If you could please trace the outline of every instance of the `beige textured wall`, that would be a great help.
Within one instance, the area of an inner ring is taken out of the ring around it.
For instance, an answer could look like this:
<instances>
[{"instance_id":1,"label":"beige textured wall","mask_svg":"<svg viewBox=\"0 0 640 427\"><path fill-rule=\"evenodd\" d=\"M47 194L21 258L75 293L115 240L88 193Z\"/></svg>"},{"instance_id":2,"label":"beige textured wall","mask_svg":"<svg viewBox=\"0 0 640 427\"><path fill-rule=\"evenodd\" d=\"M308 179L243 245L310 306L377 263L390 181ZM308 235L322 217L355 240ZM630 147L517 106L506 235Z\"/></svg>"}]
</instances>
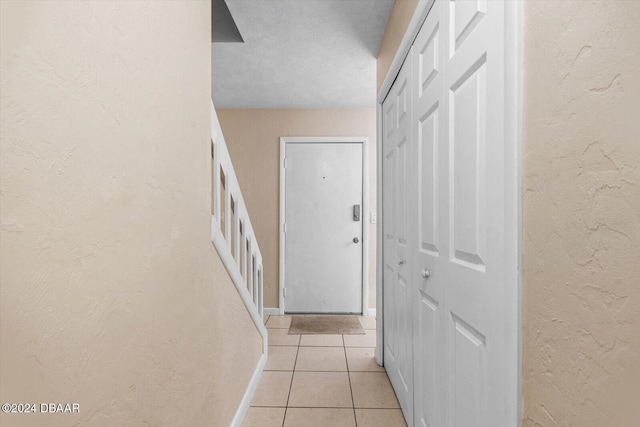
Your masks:
<instances>
[{"instance_id":1,"label":"beige textured wall","mask_svg":"<svg viewBox=\"0 0 640 427\"><path fill-rule=\"evenodd\" d=\"M279 187L280 137L293 136L361 136L369 138L369 163L370 183L369 190L370 212L376 212L376 159L375 155L376 133L376 109L217 109L220 122L243 193L262 252L264 269L264 307L278 307L279 283ZM369 307L375 309L375 269L376 237L374 224L370 224Z\"/></svg>"},{"instance_id":2,"label":"beige textured wall","mask_svg":"<svg viewBox=\"0 0 640 427\"><path fill-rule=\"evenodd\" d=\"M640 1L575 1L525 1L524 134L524 198L523 381L525 426L640 427L640 48Z\"/></svg>"},{"instance_id":3,"label":"beige textured wall","mask_svg":"<svg viewBox=\"0 0 640 427\"><path fill-rule=\"evenodd\" d=\"M377 58L377 89L379 90L384 80L394 58L398 48L417 5L419 0L395 0L380 47Z\"/></svg>"},{"instance_id":4,"label":"beige textured wall","mask_svg":"<svg viewBox=\"0 0 640 427\"><path fill-rule=\"evenodd\" d=\"M0 414L0 424L8 426L228 426L261 353L261 341L210 240L210 1L121 2L117 1L8 2L1 1L0 108L0 402L79 402L80 415L38 415Z\"/></svg>"}]
</instances>

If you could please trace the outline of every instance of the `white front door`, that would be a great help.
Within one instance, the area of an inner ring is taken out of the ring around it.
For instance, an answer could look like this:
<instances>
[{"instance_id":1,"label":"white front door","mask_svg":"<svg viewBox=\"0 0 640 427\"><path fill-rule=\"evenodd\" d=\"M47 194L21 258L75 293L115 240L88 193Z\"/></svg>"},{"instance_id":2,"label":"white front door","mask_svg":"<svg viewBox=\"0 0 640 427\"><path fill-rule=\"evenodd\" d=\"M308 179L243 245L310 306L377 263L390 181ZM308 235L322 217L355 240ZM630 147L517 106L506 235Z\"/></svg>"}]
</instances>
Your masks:
<instances>
[{"instance_id":1,"label":"white front door","mask_svg":"<svg viewBox=\"0 0 640 427\"><path fill-rule=\"evenodd\" d=\"M286 313L362 313L363 214L362 143L297 143L287 142L285 146L285 253L284 298Z\"/></svg>"}]
</instances>

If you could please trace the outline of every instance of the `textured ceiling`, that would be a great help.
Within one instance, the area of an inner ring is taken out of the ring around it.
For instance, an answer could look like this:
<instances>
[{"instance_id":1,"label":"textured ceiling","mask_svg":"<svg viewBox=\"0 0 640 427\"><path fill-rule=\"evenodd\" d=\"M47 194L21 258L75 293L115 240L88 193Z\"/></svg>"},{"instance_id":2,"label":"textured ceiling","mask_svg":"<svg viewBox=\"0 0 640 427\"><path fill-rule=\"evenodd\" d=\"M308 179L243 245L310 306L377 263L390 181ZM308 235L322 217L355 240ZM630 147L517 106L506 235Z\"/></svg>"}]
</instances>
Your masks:
<instances>
[{"instance_id":1,"label":"textured ceiling","mask_svg":"<svg viewBox=\"0 0 640 427\"><path fill-rule=\"evenodd\" d=\"M327 108L374 107L376 94L376 57L394 0L227 0L227 4L245 43L212 43L212 99L217 108Z\"/></svg>"}]
</instances>

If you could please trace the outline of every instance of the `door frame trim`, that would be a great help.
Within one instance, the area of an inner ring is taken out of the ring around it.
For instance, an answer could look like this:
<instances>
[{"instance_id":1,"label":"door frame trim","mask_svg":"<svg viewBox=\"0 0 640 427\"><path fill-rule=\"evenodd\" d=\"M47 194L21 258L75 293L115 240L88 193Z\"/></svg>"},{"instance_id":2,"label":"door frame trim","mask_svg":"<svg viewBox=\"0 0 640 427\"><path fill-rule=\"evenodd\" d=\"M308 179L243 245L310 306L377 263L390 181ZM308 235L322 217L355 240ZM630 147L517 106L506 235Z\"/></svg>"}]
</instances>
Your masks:
<instances>
[{"instance_id":1,"label":"door frame trim","mask_svg":"<svg viewBox=\"0 0 640 427\"><path fill-rule=\"evenodd\" d=\"M362 229L362 315L368 315L369 259L370 254L369 241L369 201L369 139L365 137L280 137L280 163L279 170L280 178L279 201L279 311L281 315L285 314L284 286L285 280L285 241L284 224L286 216L285 203L285 171L286 143L324 144L329 143L362 143Z\"/></svg>"},{"instance_id":2,"label":"door frame trim","mask_svg":"<svg viewBox=\"0 0 640 427\"><path fill-rule=\"evenodd\" d=\"M509 386L514 387L508 393L515 397L516 406L511 422L515 425L520 425L522 418L522 353L523 349L522 330L522 232L523 228L522 213L522 169L523 88L523 2L505 2L505 17L508 21L505 27L505 138L513 142L512 146L506 143L505 162L514 162L515 167L512 185L508 189L507 199L516 210L515 218L511 217L506 225L515 236L515 240L506 243L508 265L515 267L505 272L505 278L515 286L505 290L504 299L512 304L506 306L510 311L508 317L517 322L509 330L507 339L510 345L517 346L515 360L508 360L508 370ZM388 95L435 0L419 0L383 82L378 91L376 102L377 130L376 142L377 164L377 198L378 214L376 268L376 318L377 322L375 358L378 364L384 367L384 355L383 242L383 180L382 171L383 117L382 104Z\"/></svg>"}]
</instances>

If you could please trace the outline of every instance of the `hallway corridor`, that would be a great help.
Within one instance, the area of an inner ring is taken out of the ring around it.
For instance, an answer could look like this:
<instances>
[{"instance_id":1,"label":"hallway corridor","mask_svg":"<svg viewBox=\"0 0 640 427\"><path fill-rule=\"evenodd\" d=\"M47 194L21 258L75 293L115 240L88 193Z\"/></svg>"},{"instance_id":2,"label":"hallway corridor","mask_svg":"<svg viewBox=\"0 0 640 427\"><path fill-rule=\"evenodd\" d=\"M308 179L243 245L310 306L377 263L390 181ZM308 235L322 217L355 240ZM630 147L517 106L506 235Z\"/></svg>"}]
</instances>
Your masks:
<instances>
[{"instance_id":1,"label":"hallway corridor","mask_svg":"<svg viewBox=\"0 0 640 427\"><path fill-rule=\"evenodd\" d=\"M376 326L375 317L359 317L366 335L288 335L291 316L266 316L265 321L269 334L269 359L243 424L244 427L313 427L317 426L348 427L397 427L406 426L395 395L384 369L375 363Z\"/></svg>"}]
</instances>

